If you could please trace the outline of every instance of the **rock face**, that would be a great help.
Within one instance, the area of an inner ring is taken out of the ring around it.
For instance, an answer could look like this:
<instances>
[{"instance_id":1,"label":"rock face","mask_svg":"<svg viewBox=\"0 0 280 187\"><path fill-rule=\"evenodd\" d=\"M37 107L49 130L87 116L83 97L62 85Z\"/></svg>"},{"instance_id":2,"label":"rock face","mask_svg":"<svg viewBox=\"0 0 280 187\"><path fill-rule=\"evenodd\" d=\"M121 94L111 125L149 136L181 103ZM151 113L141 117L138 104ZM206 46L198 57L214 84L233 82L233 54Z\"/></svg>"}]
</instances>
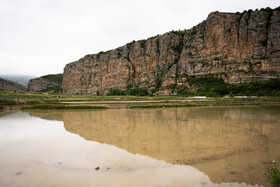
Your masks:
<instances>
[{"instance_id":1,"label":"rock face","mask_svg":"<svg viewBox=\"0 0 280 187\"><path fill-rule=\"evenodd\" d=\"M49 81L38 78L34 79L31 79L28 83L28 90L33 91L41 91L50 87L54 87L57 86L57 85L50 82Z\"/></svg>"},{"instance_id":2,"label":"rock face","mask_svg":"<svg viewBox=\"0 0 280 187\"><path fill-rule=\"evenodd\" d=\"M28 90L31 91L52 91L52 90L56 91L60 91L61 89L62 78L62 74L56 74L52 75L48 75L33 79L30 79L28 83Z\"/></svg>"},{"instance_id":3,"label":"rock face","mask_svg":"<svg viewBox=\"0 0 280 187\"><path fill-rule=\"evenodd\" d=\"M14 82L10 81L0 78L0 89L7 90L16 90L25 91L26 89L24 86Z\"/></svg>"},{"instance_id":4,"label":"rock face","mask_svg":"<svg viewBox=\"0 0 280 187\"><path fill-rule=\"evenodd\" d=\"M170 89L171 85L187 85L187 81L188 76L213 76L219 78L223 78L225 82L232 83L266 80L273 78L279 78L280 74L280 8L272 9L265 9L253 11L249 10L242 13L224 13L216 12L210 13L206 20L191 29L183 31L172 31L168 33L150 38L146 40L134 41L116 49L96 54L88 55L78 61L67 64L64 69L62 89L67 93L105 94L111 89L125 89L129 86L146 88L153 93L162 94L170 94Z\"/></svg>"}]
</instances>

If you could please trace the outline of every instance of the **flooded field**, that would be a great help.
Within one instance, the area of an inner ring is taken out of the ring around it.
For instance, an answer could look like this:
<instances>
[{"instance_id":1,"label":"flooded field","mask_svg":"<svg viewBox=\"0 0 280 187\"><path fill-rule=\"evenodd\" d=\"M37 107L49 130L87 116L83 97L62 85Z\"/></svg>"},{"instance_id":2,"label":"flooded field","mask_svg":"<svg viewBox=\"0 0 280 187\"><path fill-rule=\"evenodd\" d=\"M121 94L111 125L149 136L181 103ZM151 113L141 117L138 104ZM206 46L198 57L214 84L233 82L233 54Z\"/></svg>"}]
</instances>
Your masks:
<instances>
[{"instance_id":1,"label":"flooded field","mask_svg":"<svg viewBox=\"0 0 280 187\"><path fill-rule=\"evenodd\" d=\"M0 117L0 186L263 186L267 186L265 174L267 167L271 165L271 161L280 156L280 107L251 107L201 107L158 109L140 109L130 110L126 109L94 111L43 111L19 112Z\"/></svg>"}]
</instances>

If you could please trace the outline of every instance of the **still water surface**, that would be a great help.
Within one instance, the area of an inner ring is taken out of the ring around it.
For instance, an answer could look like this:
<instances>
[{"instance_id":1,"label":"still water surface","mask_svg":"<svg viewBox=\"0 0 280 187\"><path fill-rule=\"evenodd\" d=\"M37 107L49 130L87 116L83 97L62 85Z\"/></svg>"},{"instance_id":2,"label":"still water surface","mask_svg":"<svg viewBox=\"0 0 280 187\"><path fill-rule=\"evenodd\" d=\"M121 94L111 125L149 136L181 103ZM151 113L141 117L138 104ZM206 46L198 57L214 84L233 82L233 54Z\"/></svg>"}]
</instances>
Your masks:
<instances>
[{"instance_id":1,"label":"still water surface","mask_svg":"<svg viewBox=\"0 0 280 187\"><path fill-rule=\"evenodd\" d=\"M270 166L271 161L280 156L280 107L205 107L201 108L189 108L130 110L76 111L52 111L20 112L0 117L0 186L256 186L267 185L264 174L266 167Z\"/></svg>"}]
</instances>

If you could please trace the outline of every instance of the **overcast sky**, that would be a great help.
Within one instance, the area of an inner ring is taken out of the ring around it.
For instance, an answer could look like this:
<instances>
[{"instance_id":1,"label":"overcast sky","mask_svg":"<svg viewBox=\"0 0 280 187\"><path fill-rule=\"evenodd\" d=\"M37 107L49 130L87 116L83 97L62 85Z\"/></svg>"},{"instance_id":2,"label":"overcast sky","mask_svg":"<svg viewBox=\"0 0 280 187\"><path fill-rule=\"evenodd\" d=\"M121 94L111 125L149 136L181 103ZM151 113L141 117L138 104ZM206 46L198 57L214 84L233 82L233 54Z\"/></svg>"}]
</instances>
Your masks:
<instances>
[{"instance_id":1,"label":"overcast sky","mask_svg":"<svg viewBox=\"0 0 280 187\"><path fill-rule=\"evenodd\" d=\"M39 76L49 74L62 73L64 66L68 63L78 60L87 54L91 54L116 48L134 40L145 39L152 36L173 30L184 29L189 29L207 18L208 14L213 11L229 12L233 12L266 7L274 8L280 5L279 0L0 0L0 74L10 74L33 75Z\"/></svg>"}]
</instances>

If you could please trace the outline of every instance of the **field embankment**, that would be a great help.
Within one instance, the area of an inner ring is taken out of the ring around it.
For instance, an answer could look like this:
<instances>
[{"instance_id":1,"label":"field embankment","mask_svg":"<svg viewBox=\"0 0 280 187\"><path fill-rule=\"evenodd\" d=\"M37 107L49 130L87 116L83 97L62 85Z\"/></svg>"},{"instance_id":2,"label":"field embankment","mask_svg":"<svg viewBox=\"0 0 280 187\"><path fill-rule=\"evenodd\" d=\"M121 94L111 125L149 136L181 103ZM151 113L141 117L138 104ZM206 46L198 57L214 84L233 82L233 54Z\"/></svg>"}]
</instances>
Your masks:
<instances>
[{"instance_id":1,"label":"field embankment","mask_svg":"<svg viewBox=\"0 0 280 187\"><path fill-rule=\"evenodd\" d=\"M195 97L173 96L105 96L83 95L66 94L56 93L42 93L38 92L36 93L21 91L14 92L14 91L2 91L0 93L0 111L27 109L107 109L130 108L157 108L180 107L203 106L227 106L250 105L280 105L280 97L264 97L250 96L216 97Z\"/></svg>"}]
</instances>

